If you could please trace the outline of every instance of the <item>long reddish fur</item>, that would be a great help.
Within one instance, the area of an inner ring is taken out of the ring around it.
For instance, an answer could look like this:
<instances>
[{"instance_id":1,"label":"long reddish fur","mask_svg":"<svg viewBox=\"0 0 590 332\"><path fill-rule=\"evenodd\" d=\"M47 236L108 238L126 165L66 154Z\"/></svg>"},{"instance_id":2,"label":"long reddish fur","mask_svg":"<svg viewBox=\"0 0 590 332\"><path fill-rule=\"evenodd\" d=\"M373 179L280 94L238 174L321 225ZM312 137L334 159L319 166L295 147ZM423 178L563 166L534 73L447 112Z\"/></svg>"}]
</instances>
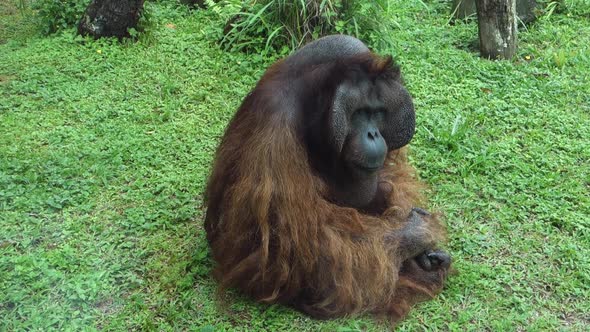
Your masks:
<instances>
[{"instance_id":1,"label":"long reddish fur","mask_svg":"<svg viewBox=\"0 0 590 332\"><path fill-rule=\"evenodd\" d=\"M413 206L421 206L420 185L416 179L414 170L408 163L405 148L391 151L380 174L381 181L386 182L393 188L388 198L385 212L376 216L363 213L355 209L330 203L328 185L314 172L309 162L307 152L287 113L273 111L278 104L271 96L271 92L281 94L275 88L285 70L280 62L270 68L254 90L246 99L229 125L218 149L206 193L208 209L205 224L214 259L217 263L214 273L222 288L235 287L258 301L269 303L286 303L317 317L332 317L365 312L387 315L395 320L402 317L416 301L430 297L441 289L444 273L424 273L411 261L402 262L396 254L398 244L384 241L384 236L403 226ZM390 60L368 55L363 61L368 62L372 71L385 73L391 69ZM434 243L444 240L444 227L432 216L428 223L428 233Z\"/></svg>"}]
</instances>

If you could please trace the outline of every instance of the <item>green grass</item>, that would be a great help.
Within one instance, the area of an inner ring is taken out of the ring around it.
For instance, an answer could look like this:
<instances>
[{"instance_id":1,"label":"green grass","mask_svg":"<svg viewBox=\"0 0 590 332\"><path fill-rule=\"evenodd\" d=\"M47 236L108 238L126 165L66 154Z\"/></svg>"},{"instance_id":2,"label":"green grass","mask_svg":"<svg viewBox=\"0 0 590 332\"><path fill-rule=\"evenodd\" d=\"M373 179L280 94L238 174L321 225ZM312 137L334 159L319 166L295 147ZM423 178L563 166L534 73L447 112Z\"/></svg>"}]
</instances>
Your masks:
<instances>
[{"instance_id":1,"label":"green grass","mask_svg":"<svg viewBox=\"0 0 590 332\"><path fill-rule=\"evenodd\" d=\"M202 222L202 195L215 147L235 109L272 60L253 55L225 53L215 46L222 26L210 13L147 3L151 18L147 33L138 43L96 42L75 38L71 30L45 39L29 33L32 29L0 29L0 148L0 330L96 330L221 331L225 330L378 331L388 326L367 317L318 322L282 306L261 306L233 293L217 300ZM395 21L405 30L391 31L394 43L388 51L400 61L418 112L418 132L412 144L412 160L429 186L433 208L444 211L449 228L450 247L457 271L441 296L416 308L397 328L402 331L435 330L512 331L585 331L590 323L590 45L590 4L586 0L566 1L572 10L553 14L521 31L518 58L512 62L481 61L471 47L478 33L475 24L446 25L450 14L444 2L397 1ZM0 22L15 22L15 12L1 11Z\"/></svg>"}]
</instances>

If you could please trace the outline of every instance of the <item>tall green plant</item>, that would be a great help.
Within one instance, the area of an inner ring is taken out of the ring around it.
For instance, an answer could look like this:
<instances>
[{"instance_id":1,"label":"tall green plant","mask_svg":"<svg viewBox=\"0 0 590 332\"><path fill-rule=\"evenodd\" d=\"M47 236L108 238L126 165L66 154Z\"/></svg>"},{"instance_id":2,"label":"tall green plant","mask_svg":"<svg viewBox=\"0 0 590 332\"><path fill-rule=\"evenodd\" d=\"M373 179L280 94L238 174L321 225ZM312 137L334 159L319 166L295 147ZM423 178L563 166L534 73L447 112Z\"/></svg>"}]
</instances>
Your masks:
<instances>
[{"instance_id":1,"label":"tall green plant","mask_svg":"<svg viewBox=\"0 0 590 332\"><path fill-rule=\"evenodd\" d=\"M353 35L370 43L381 41L377 38L384 26L382 18L388 11L388 1L382 0L355 1L351 0L229 0L217 2L207 0L208 7L226 19L227 23L221 43L226 49L236 49L248 52L263 52L276 51L284 53L297 48L309 41L328 34L337 33L344 33Z\"/></svg>"}]
</instances>

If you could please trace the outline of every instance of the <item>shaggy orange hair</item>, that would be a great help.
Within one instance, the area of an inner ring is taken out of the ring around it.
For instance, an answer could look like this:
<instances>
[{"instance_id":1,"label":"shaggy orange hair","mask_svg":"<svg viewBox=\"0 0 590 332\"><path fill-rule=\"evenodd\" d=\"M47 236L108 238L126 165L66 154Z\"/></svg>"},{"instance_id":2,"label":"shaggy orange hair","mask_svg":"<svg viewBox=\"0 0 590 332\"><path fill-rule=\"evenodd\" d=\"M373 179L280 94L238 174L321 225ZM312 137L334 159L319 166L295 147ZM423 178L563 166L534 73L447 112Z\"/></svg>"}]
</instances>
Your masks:
<instances>
[{"instance_id":1,"label":"shaggy orange hair","mask_svg":"<svg viewBox=\"0 0 590 332\"><path fill-rule=\"evenodd\" d=\"M406 157L405 149L390 151L380 175L381 184L388 184L392 189L388 196L385 211L377 215L365 213L353 208L340 206L330 200L329 188L313 169L300 134L295 127L292 113L279 110L290 103L288 88L277 88L289 84L290 69L280 61L268 70L255 89L247 97L229 125L218 149L206 192L207 210L205 225L216 266L214 272L222 288L235 287L258 301L269 303L285 303L316 317L326 318L364 312L388 315L394 319L402 317L416 301L432 296L442 288L446 270L426 273L411 260L401 261L395 239L384 240L384 236L402 228L412 208L420 205L420 186ZM399 69L391 65L391 58L381 58L368 53L347 60L344 68L360 66L368 72L399 80ZM444 239L444 229L435 218L429 215L425 233L433 246ZM299 74L309 76L306 83L320 86L328 70L324 67L315 67Z\"/></svg>"}]
</instances>

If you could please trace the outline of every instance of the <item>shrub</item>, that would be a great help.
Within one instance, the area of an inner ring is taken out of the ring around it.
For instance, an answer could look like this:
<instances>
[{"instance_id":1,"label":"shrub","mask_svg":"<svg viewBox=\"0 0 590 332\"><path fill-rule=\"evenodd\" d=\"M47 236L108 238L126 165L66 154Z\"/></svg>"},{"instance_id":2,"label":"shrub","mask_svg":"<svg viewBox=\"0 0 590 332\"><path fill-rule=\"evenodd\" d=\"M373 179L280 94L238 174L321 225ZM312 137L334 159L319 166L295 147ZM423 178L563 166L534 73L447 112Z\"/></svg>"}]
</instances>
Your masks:
<instances>
[{"instance_id":1,"label":"shrub","mask_svg":"<svg viewBox=\"0 0 590 332\"><path fill-rule=\"evenodd\" d=\"M43 33L48 34L64 29L76 26L86 8L90 2L90 0L37 0L32 3L32 8L37 11L37 16L40 22L42 31Z\"/></svg>"},{"instance_id":2,"label":"shrub","mask_svg":"<svg viewBox=\"0 0 590 332\"><path fill-rule=\"evenodd\" d=\"M293 1L283 0L227 0L216 2L212 0L206 0L208 8L225 18L227 22L221 44L226 49L236 49L248 52L268 52L272 50L281 53L286 53L313 39L332 33L343 33L353 35L371 44L379 43L378 35L383 35L384 26L380 18L388 12L388 1L382 0L354 1L350 0L297 0Z\"/></svg>"}]
</instances>

